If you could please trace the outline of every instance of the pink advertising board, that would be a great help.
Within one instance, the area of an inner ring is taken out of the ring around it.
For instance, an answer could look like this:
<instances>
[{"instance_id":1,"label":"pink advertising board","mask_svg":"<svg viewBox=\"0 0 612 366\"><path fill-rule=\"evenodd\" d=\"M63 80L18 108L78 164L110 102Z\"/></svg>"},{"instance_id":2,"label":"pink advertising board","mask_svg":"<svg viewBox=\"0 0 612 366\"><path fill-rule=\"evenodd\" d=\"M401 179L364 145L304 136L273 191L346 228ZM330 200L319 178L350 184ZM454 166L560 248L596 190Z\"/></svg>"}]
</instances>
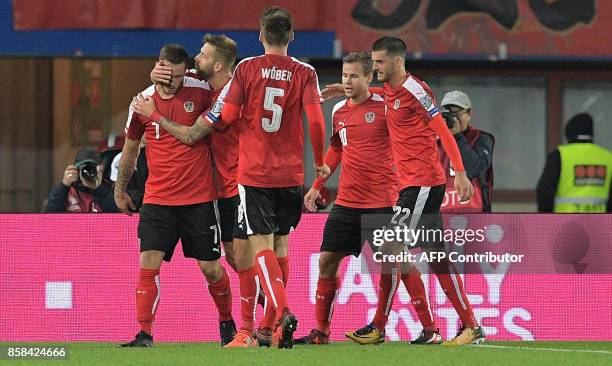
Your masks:
<instances>
[{"instance_id":1,"label":"pink advertising board","mask_svg":"<svg viewBox=\"0 0 612 366\"><path fill-rule=\"evenodd\" d=\"M31 215L0 215L0 341L121 341L131 338L138 330L134 308L135 286L138 270L137 216L111 215L52 215L35 214ZM496 225L486 237L493 242L518 240L527 247L532 243L554 239L570 221L586 229L587 236L593 233L577 274L566 271L555 273L512 273L508 268L489 271L485 274L471 273L463 277L476 314L490 339L505 340L612 340L612 276L604 271L583 271L592 251L609 259L612 255L612 246L607 252L600 249L612 236L610 215L512 215L487 215L473 219L480 225ZM177 251L171 263L164 263L161 272L161 298L154 330L156 341L210 341L219 339L216 312L196 263L185 259ZM291 275L288 284L289 301L300 322L298 335L308 332L314 325L314 300L318 270L318 252L326 214L304 215L298 229L290 237ZM377 273L365 273L362 259L350 257L341 268L341 285L332 323L332 339L342 340L345 331L365 324L373 316L376 305ZM421 329L405 289L400 287L387 328L388 340L406 340L416 336ZM458 327L458 319L432 274L423 276L443 337L453 336ZM238 280L232 272L235 319L239 322ZM515 234L509 225L520 225L522 235Z\"/></svg>"}]
</instances>

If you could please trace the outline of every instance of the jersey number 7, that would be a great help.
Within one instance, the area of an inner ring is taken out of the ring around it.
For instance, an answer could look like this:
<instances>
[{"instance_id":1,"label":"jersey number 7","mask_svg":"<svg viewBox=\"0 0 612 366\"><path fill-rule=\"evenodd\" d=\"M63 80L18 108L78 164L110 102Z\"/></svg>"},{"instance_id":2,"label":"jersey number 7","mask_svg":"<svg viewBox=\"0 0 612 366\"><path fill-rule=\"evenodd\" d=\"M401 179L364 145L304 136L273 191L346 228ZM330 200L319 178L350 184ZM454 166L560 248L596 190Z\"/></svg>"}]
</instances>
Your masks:
<instances>
[{"instance_id":1,"label":"jersey number 7","mask_svg":"<svg viewBox=\"0 0 612 366\"><path fill-rule=\"evenodd\" d=\"M282 117L283 112L282 107L274 102L275 97L280 97L284 96L284 90L280 88L266 87L265 97L264 102L264 109L272 112L272 118L262 118L262 128L267 132L272 133L278 131L280 128Z\"/></svg>"}]
</instances>

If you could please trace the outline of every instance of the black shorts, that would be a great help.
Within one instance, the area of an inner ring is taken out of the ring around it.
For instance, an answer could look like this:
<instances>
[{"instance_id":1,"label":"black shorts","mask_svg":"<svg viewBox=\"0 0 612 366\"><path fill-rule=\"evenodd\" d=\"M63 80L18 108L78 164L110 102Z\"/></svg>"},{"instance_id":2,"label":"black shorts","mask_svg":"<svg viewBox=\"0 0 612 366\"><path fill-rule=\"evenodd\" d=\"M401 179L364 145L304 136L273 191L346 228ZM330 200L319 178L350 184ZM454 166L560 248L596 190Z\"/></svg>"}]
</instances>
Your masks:
<instances>
[{"instance_id":1,"label":"black shorts","mask_svg":"<svg viewBox=\"0 0 612 366\"><path fill-rule=\"evenodd\" d=\"M323 239L320 250L321 252L325 251L350 255L359 256L361 252L365 239L362 232L362 215L384 215L390 217L393 213L393 207L375 208L351 208L335 204L332 209L326 221L323 235ZM367 240L371 243L373 241Z\"/></svg>"},{"instance_id":2,"label":"black shorts","mask_svg":"<svg viewBox=\"0 0 612 366\"><path fill-rule=\"evenodd\" d=\"M239 195L227 198L221 198L217 200L218 204L221 233L221 241L224 243L231 243L234 237L235 238L247 240L247 236L235 236L240 234L239 232L235 232L234 228L236 224L236 213L240 200Z\"/></svg>"},{"instance_id":3,"label":"black shorts","mask_svg":"<svg viewBox=\"0 0 612 366\"><path fill-rule=\"evenodd\" d=\"M428 187L413 186L408 187L400 191L397 204L394 208L394 214L391 220L391 225L396 225L407 226L411 229L432 230L444 230L440 207L444 198L445 184L436 186ZM444 241L439 237L442 235L431 235L429 240L413 243L415 247L421 247L430 246L437 249L444 247Z\"/></svg>"},{"instance_id":4,"label":"black shorts","mask_svg":"<svg viewBox=\"0 0 612 366\"><path fill-rule=\"evenodd\" d=\"M216 214L216 200L192 205L172 206L149 204L143 204L138 225L138 235L140 242L140 251L155 250L165 252L164 261L170 261L177 243L181 240L183 252L186 258L193 258L204 261L210 261L219 259L221 253L218 221Z\"/></svg>"},{"instance_id":5,"label":"black shorts","mask_svg":"<svg viewBox=\"0 0 612 366\"><path fill-rule=\"evenodd\" d=\"M303 186L276 188L265 188L249 186L245 186L238 184L240 203L237 210L236 219L236 224L234 228L234 237L242 237L257 234L263 235L272 234L281 236L288 235L290 231L296 228L301 218L303 194Z\"/></svg>"}]
</instances>

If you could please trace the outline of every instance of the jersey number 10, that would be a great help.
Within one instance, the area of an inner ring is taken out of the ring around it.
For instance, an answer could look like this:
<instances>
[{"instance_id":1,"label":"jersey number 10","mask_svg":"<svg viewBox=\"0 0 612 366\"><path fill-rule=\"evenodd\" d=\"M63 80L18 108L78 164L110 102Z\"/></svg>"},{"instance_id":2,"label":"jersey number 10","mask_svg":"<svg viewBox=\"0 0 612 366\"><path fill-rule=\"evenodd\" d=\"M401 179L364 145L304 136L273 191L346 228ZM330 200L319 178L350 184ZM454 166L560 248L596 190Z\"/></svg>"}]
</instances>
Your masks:
<instances>
[{"instance_id":1,"label":"jersey number 10","mask_svg":"<svg viewBox=\"0 0 612 366\"><path fill-rule=\"evenodd\" d=\"M273 102L275 97L280 97L284 96L284 90L279 88L270 87L266 87L265 97L264 102L264 109L272 112L272 118L262 118L262 128L267 132L272 133L277 131L280 129L283 111L281 106Z\"/></svg>"}]
</instances>

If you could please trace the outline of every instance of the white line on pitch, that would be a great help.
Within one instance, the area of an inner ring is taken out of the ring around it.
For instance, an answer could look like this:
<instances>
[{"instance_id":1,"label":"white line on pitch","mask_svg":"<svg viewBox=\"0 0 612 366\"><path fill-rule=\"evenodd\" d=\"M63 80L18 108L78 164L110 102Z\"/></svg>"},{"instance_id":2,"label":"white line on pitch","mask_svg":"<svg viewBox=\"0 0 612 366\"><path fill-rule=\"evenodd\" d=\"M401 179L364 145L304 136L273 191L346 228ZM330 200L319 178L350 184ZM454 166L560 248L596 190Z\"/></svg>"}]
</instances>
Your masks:
<instances>
[{"instance_id":1,"label":"white line on pitch","mask_svg":"<svg viewBox=\"0 0 612 366\"><path fill-rule=\"evenodd\" d=\"M485 348L513 349L520 350L546 351L555 352L572 352L587 353L608 354L612 354L612 351L600 350L593 350L571 349L545 348L531 347L509 346L493 345L489 345L483 344L485 345L473 345L473 347L478 348L484 347Z\"/></svg>"}]
</instances>

